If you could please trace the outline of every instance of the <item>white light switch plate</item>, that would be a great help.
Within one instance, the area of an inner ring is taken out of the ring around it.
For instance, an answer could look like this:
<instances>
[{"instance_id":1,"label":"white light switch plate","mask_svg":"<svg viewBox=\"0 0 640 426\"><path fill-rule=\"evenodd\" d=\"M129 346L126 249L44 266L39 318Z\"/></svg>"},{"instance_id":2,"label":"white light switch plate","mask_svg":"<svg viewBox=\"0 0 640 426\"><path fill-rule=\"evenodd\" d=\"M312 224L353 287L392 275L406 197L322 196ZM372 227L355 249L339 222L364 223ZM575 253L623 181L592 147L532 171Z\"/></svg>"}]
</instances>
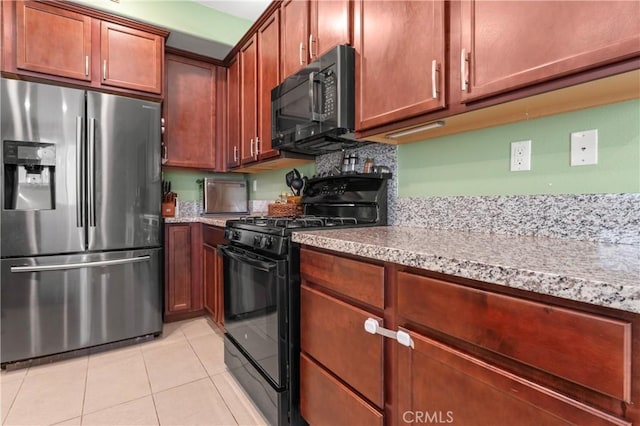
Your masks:
<instances>
[{"instance_id":1,"label":"white light switch plate","mask_svg":"<svg viewBox=\"0 0 640 426\"><path fill-rule=\"evenodd\" d=\"M571 133L571 166L593 165L598 163L598 132L597 128L592 130L583 131Z\"/></svg>"}]
</instances>

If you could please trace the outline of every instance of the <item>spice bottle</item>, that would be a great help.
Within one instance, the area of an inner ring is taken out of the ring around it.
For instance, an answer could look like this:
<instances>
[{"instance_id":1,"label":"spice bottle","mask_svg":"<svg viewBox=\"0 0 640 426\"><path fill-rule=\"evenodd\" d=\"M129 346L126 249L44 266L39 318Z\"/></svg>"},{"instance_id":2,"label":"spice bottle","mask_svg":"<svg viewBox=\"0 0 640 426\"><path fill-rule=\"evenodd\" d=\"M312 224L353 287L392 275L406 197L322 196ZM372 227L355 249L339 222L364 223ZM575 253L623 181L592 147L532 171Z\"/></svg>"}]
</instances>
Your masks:
<instances>
[{"instance_id":1,"label":"spice bottle","mask_svg":"<svg viewBox=\"0 0 640 426\"><path fill-rule=\"evenodd\" d=\"M363 173L371 173L373 172L374 164L374 159L372 158L366 158L363 168Z\"/></svg>"}]
</instances>

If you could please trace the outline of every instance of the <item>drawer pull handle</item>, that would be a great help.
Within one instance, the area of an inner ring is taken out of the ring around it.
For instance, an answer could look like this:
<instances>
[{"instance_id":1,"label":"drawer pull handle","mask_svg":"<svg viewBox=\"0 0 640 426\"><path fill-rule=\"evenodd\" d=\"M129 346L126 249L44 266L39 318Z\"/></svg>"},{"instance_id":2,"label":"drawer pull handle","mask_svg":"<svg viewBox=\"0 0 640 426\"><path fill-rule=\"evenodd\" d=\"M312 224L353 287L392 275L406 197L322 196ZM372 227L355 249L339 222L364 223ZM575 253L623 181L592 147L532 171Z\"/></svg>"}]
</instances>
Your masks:
<instances>
[{"instance_id":1,"label":"drawer pull handle","mask_svg":"<svg viewBox=\"0 0 640 426\"><path fill-rule=\"evenodd\" d=\"M407 347L414 348L414 343L409 334L403 331L395 332L380 326L379 322L373 318L368 318L364 323L364 327L365 331L371 334L379 334L385 337L389 337L397 341L402 345Z\"/></svg>"}]
</instances>

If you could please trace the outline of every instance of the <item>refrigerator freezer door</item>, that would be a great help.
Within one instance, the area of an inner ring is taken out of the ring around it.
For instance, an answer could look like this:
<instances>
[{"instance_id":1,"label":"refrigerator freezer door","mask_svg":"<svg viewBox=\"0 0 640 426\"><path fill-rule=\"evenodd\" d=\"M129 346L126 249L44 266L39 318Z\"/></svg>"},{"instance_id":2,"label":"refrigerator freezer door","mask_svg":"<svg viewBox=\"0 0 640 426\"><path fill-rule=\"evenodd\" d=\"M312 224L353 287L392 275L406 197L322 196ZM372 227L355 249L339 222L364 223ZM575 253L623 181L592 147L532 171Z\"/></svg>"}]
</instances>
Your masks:
<instances>
[{"instance_id":1,"label":"refrigerator freezer door","mask_svg":"<svg viewBox=\"0 0 640 426\"><path fill-rule=\"evenodd\" d=\"M161 249L153 249L78 255L7 259L1 260L1 323L0 362L5 363L78 349L149 334L158 334L162 329Z\"/></svg>"},{"instance_id":2,"label":"refrigerator freezer door","mask_svg":"<svg viewBox=\"0 0 640 426\"><path fill-rule=\"evenodd\" d=\"M160 104L112 95L89 92L87 96L88 144L87 178L88 192L88 250L106 250L160 246L161 189L160 154Z\"/></svg>"},{"instance_id":3,"label":"refrigerator freezer door","mask_svg":"<svg viewBox=\"0 0 640 426\"><path fill-rule=\"evenodd\" d=\"M0 186L2 206L1 213L1 252L3 257L16 256L27 256L84 251L84 238L82 199L81 159L82 155L78 155L84 142L84 91L22 81L2 79L0 83L1 113L0 133L2 138L0 152L3 157L0 163L2 184ZM32 177L53 183L53 198L47 203L34 203L17 197L29 198L44 190L42 185L22 184L23 188L18 189L18 181L27 178L28 170L23 166L11 164L5 152L13 144L22 159L30 157L47 146L47 161L55 159L55 166L46 168L39 174Z\"/></svg>"}]
</instances>

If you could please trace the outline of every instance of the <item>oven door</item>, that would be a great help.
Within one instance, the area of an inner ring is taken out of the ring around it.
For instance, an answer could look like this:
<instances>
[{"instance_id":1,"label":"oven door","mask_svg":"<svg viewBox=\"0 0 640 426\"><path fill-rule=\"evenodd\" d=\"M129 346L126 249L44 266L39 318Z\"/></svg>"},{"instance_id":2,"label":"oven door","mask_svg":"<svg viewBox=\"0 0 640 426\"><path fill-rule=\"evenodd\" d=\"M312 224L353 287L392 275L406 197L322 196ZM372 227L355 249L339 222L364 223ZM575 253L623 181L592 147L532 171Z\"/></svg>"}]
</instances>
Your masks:
<instances>
[{"instance_id":1,"label":"oven door","mask_svg":"<svg viewBox=\"0 0 640 426\"><path fill-rule=\"evenodd\" d=\"M226 333L248 357L251 362L270 380L275 388L284 388L286 384L287 352L287 331L286 310L288 294L287 261L269 258L258 254L252 251L229 245L223 245L218 248L224 263L224 314Z\"/></svg>"}]
</instances>

